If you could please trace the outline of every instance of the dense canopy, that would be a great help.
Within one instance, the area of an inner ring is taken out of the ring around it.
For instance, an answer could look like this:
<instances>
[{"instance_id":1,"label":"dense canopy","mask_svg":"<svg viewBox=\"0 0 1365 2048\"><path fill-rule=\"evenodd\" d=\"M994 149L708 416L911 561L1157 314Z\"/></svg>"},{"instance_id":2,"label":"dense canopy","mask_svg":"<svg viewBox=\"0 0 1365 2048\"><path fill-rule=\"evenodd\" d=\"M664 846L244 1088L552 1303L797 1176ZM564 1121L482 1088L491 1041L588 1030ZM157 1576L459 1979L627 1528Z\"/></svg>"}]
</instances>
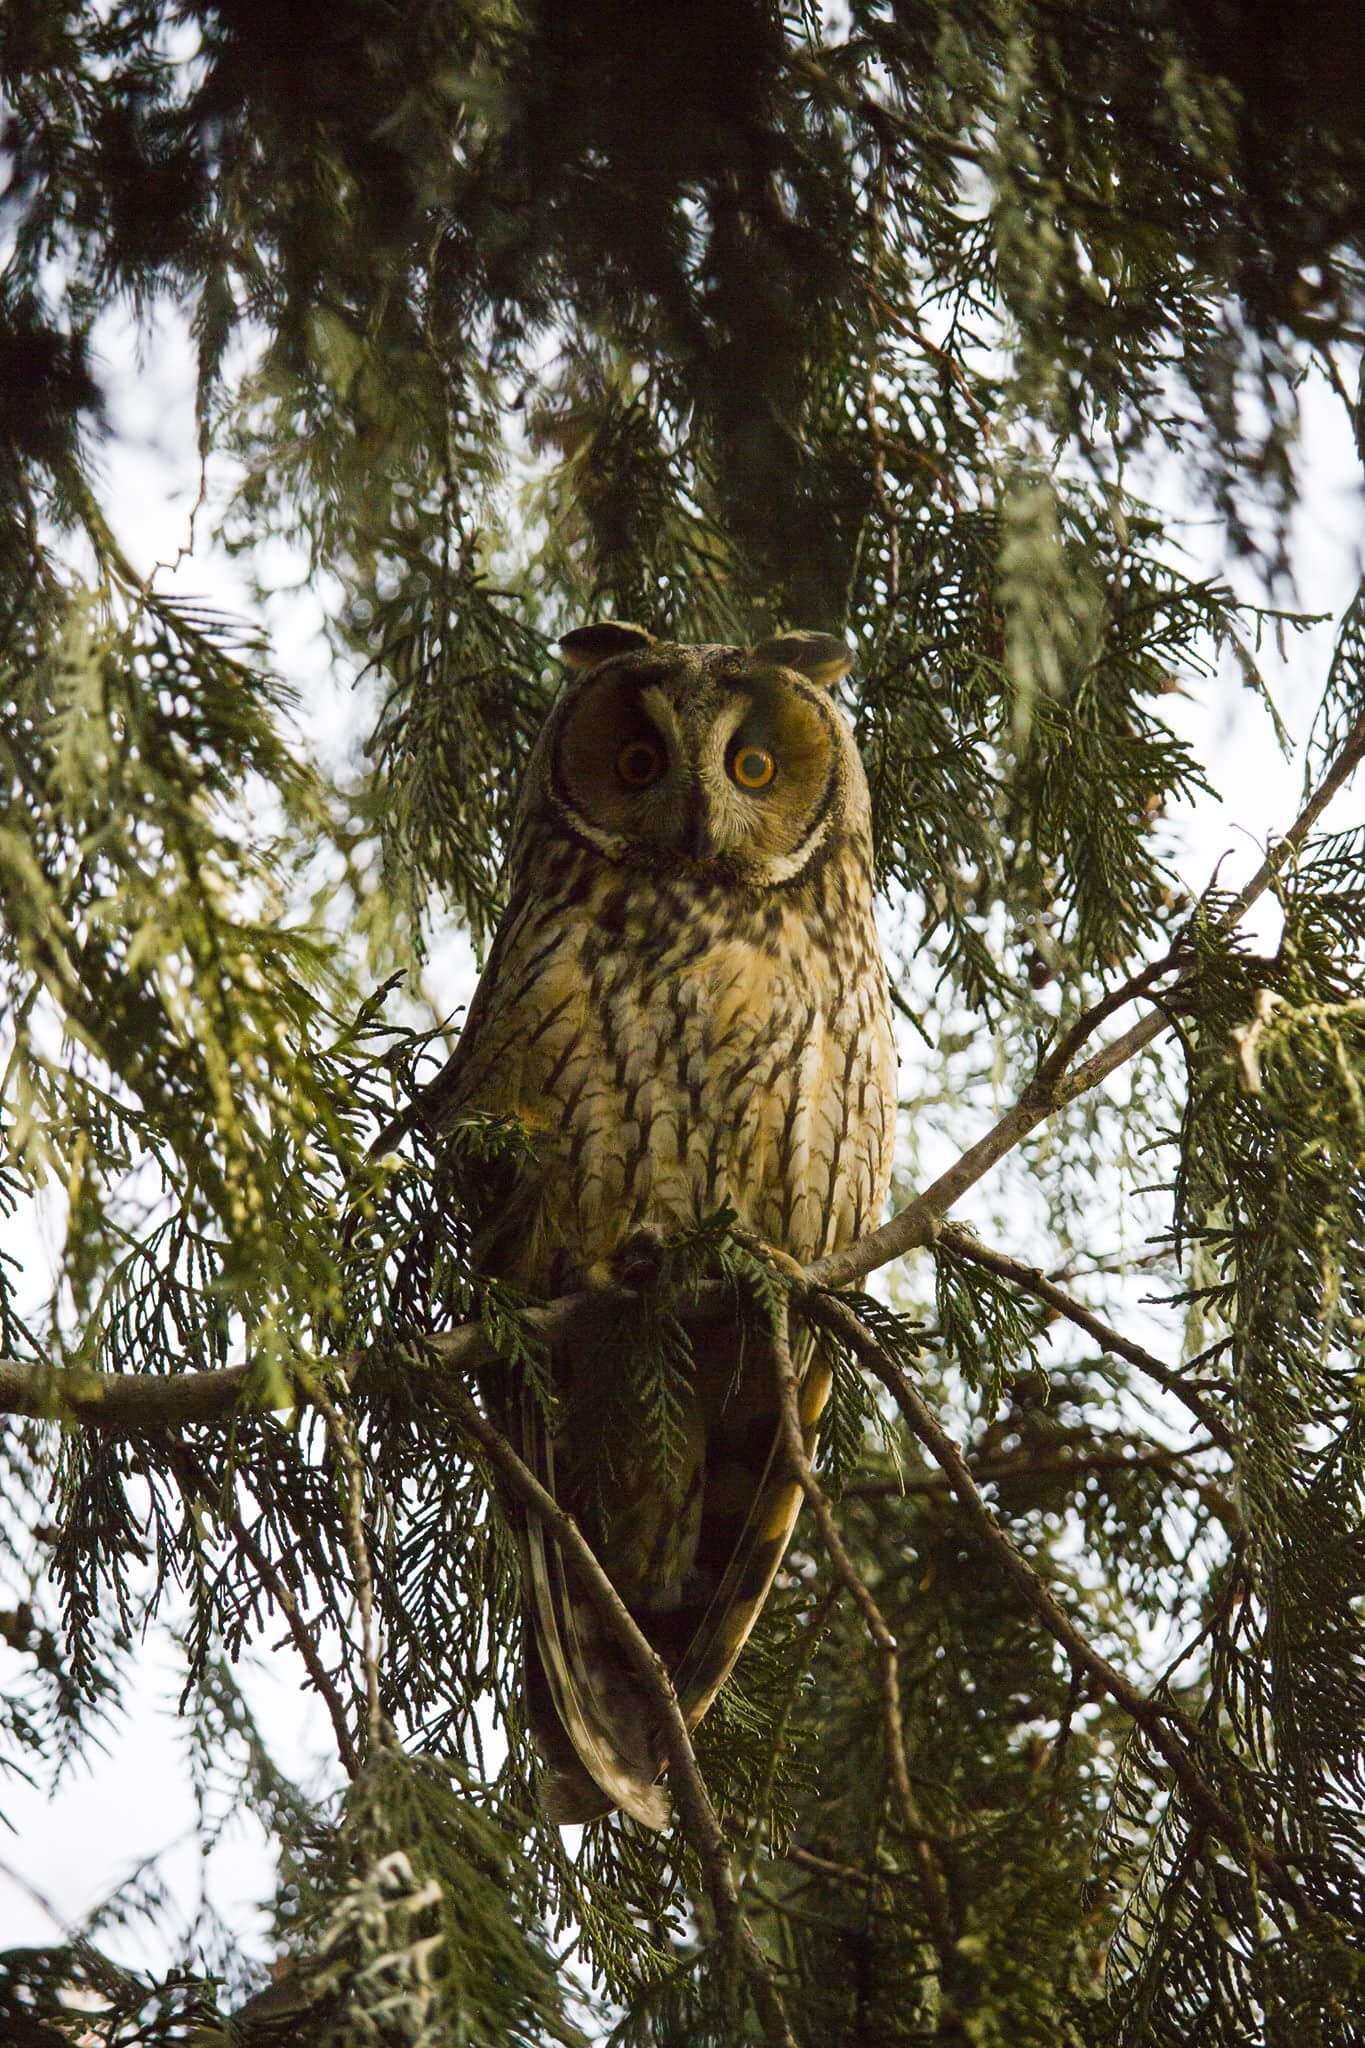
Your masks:
<instances>
[{"instance_id":1,"label":"dense canopy","mask_svg":"<svg viewBox=\"0 0 1365 2048\"><path fill-rule=\"evenodd\" d=\"M6 2L0 12L0 1217L0 1631L16 1674L0 1699L0 1762L47 1782L115 1726L154 1628L176 1645L205 1839L249 1809L279 1848L275 1982L207 1907L191 1925L148 1875L51 1948L0 1951L0 2030L30 2042L621 2043L1334 2044L1365 2038L1365 1434L1365 842L1324 810L1365 753L1365 598L1346 609L1303 760L1305 800L1205 877L1180 871L1178 820L1219 777L1171 706L1258 691L1261 627L1286 625L1298 412L1310 379L1360 442L1365 291L1365 15L1338 0L865 0L824 8L733 0L401 0ZM519 1687L518 1565L504 1510L527 1476L475 1397L492 1360L533 1372L566 1308L475 1285L458 1184L495 1198L522 1134L489 1122L440 1159L391 1121L459 1025L427 1007L421 964L448 914L484 949L496 922L518 772L559 680L555 635L601 615L742 646L790 624L848 635L857 663L842 692L867 764L904 1071L895 1220L836 1265L794 1274L716 1215L671 1248L655 1288L620 1305L641 1428L658 1428L697 1313L813 1323L838 1366L806 1515L761 1629L695 1743L670 1752L679 1820L660 1838L625 1820L564 1837L539 1815ZM338 672L357 677L355 745L323 758L260 627L188 602L132 550L107 477L115 323L173 313L193 346L208 517L267 598L287 539L326 590ZM305 1792L278 1770L233 1669L253 1645L294 1661L335 1733L332 1782ZM1191 515L1214 521L1215 574L1182 546ZM36 1215L59 1248L55 1272L24 1270Z\"/></svg>"}]
</instances>

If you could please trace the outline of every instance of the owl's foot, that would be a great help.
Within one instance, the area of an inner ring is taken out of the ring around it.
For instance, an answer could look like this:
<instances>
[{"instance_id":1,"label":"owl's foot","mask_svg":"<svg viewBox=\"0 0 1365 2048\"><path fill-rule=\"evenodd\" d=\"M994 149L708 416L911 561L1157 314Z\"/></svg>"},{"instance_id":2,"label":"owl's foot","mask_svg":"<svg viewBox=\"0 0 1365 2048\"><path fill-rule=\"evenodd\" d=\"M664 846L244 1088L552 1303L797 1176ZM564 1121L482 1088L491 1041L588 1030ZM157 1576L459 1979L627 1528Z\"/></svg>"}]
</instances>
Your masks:
<instances>
[{"instance_id":1,"label":"owl's foot","mask_svg":"<svg viewBox=\"0 0 1365 2048\"><path fill-rule=\"evenodd\" d=\"M558 1254L553 1273L552 1291L556 1294L582 1291L611 1290L624 1286L643 1291L657 1283L666 1242L660 1233L646 1226L642 1226L630 1234L609 1257L597 1259L586 1265L579 1265L571 1261L567 1253Z\"/></svg>"},{"instance_id":2,"label":"owl's foot","mask_svg":"<svg viewBox=\"0 0 1365 2048\"><path fill-rule=\"evenodd\" d=\"M801 1263L787 1252L756 1233L741 1226L732 1226L731 1234L737 1242L744 1246L757 1258L800 1286L806 1284L806 1273Z\"/></svg>"},{"instance_id":3,"label":"owl's foot","mask_svg":"<svg viewBox=\"0 0 1365 2048\"><path fill-rule=\"evenodd\" d=\"M665 1250L665 1238L656 1230L643 1225L633 1232L622 1244L616 1254L614 1263L618 1284L643 1290L657 1284Z\"/></svg>"}]
</instances>

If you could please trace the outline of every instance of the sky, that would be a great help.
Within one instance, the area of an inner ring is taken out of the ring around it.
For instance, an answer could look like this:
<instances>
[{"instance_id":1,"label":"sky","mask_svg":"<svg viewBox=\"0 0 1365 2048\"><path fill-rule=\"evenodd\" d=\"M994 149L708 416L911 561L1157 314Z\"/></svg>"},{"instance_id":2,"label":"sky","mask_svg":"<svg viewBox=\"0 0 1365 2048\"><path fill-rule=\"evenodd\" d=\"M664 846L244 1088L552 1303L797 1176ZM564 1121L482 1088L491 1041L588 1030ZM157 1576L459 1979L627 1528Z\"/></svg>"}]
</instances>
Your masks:
<instances>
[{"instance_id":1,"label":"sky","mask_svg":"<svg viewBox=\"0 0 1365 2048\"><path fill-rule=\"evenodd\" d=\"M133 1709L99 1756L73 1769L51 1799L43 1788L7 1788L4 1803L13 1832L0 1835L0 1946L48 1942L106 1893L133 1863L191 1835L195 1817L174 1708L176 1676L172 1661L149 1644ZM194 374L183 323L166 315L140 348L126 323L109 323L103 346L117 432L108 460L106 500L116 535L139 572L158 564L160 588L211 601L238 615L258 615L241 567L211 542L212 509L231 483L225 462L210 469L206 504L190 524L200 489L193 420ZM1263 712L1246 690L1204 689L1192 678L1189 695L1163 699L1163 713L1207 763L1220 792L1168 820L1180 846L1181 880L1195 894L1223 860L1222 883L1245 881L1260 862L1267 821L1283 829L1302 801L1302 754L1283 760ZM1305 386L1301 458L1302 499L1292 535L1298 604L1305 610L1338 614L1362 574L1360 463L1339 406L1323 384ZM268 583L298 585L269 604L265 617L278 669L301 690L307 741L325 752L353 725L351 678L337 671L322 630L327 611L342 595L334 583L308 584L301 564L278 552L265 565ZM335 1783L330 1729L315 1699L299 1692L291 1659L270 1660L269 1637L244 1685L281 1762L310 1786ZM273 1889L271 1860L258 1832L249 1821L215 1853L211 1883L220 1908L240 1931L244 1950L266 1953L258 1902ZM1312 721L1331 649L1330 623L1259 654L1285 724L1300 748ZM1188 519L1174 468L1160 484L1195 562L1226 574L1244 597L1258 596L1250 570L1224 560L1218 526ZM428 979L443 1006L457 1007L472 991L475 964L466 941L452 931L435 951ZM185 1845L168 1865L176 1894L191 1910L201 1878L196 1851ZM52 1256L51 1242L30 1229L19 1249L38 1297ZM1365 819L1365 785L1341 795L1327 821L1340 826ZM157 1959L136 1930L107 1944L127 1962ZM1273 904L1258 907L1259 937L1273 937Z\"/></svg>"}]
</instances>

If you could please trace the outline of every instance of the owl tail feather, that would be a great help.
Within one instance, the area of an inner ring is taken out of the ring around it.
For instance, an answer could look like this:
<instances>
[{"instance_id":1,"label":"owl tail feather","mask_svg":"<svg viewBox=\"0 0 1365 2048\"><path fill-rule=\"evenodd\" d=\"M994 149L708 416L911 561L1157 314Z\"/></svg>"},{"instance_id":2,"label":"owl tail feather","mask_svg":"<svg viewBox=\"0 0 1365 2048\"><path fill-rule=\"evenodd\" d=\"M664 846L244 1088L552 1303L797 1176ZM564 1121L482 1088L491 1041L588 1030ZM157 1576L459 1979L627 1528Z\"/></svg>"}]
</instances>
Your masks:
<instances>
[{"instance_id":1,"label":"owl tail feather","mask_svg":"<svg viewBox=\"0 0 1365 2048\"><path fill-rule=\"evenodd\" d=\"M557 1824L585 1823L620 1807L650 1829L665 1829L672 1815L667 1791L657 1781L662 1763L652 1736L652 1713L615 1643L603 1633L595 1612L568 1582L559 1548L533 1518L525 1526L531 1626L526 1665L533 1729L550 1765L540 1796L548 1817ZM553 1491L553 1452L538 1421L527 1416L528 1436L540 1453L537 1461Z\"/></svg>"}]
</instances>

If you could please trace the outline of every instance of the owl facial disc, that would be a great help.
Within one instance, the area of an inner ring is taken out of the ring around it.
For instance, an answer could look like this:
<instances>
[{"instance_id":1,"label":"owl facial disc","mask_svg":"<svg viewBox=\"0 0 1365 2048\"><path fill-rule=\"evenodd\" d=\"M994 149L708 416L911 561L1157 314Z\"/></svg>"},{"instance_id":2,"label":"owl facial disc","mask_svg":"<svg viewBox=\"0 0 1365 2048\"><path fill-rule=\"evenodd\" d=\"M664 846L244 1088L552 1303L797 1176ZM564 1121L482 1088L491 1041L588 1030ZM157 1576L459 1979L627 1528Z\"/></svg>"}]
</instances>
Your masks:
<instances>
[{"instance_id":1,"label":"owl facial disc","mask_svg":"<svg viewBox=\"0 0 1365 2048\"><path fill-rule=\"evenodd\" d=\"M656 642L638 627L615 624L582 628L560 643L583 679L572 683L556 714L547 761L550 801L566 826L613 862L657 872L672 867L748 887L781 886L797 878L848 821L866 811L866 788L852 736L827 690L851 661L843 643L828 635L791 634L749 649Z\"/></svg>"}]
</instances>

